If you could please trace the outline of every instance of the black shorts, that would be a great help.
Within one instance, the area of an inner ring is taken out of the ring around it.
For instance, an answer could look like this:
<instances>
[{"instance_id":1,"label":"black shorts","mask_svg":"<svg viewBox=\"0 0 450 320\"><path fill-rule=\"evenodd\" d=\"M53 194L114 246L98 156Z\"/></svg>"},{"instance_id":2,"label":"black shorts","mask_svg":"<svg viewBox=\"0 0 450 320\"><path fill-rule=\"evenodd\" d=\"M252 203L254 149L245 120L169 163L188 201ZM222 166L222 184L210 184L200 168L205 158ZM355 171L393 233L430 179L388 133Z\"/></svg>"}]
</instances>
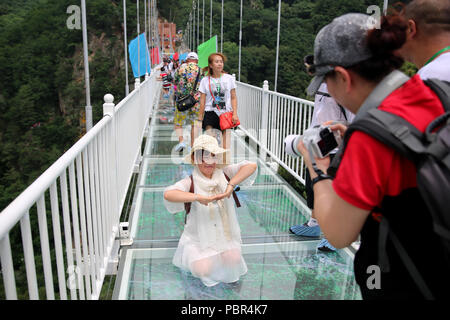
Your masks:
<instances>
[{"instance_id":1,"label":"black shorts","mask_svg":"<svg viewBox=\"0 0 450 320\"><path fill-rule=\"evenodd\" d=\"M220 120L218 115L213 111L206 111L204 114L204 116L202 126L203 130L207 130L206 129L207 126L211 126L213 128L221 131L220 124Z\"/></svg>"}]
</instances>

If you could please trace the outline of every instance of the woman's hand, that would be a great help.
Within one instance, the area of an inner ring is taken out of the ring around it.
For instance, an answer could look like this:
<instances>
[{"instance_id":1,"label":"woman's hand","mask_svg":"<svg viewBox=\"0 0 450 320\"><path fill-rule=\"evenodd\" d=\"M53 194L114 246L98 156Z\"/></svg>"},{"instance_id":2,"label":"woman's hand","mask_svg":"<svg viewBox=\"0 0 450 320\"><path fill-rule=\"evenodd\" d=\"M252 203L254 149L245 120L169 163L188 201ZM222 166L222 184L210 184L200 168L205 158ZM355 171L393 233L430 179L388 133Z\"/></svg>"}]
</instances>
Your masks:
<instances>
[{"instance_id":1,"label":"woman's hand","mask_svg":"<svg viewBox=\"0 0 450 320\"><path fill-rule=\"evenodd\" d=\"M208 206L209 203L217 200L221 200L220 195L208 196L206 196L198 194L196 195L197 199L196 201L206 206Z\"/></svg>"},{"instance_id":2,"label":"woman's hand","mask_svg":"<svg viewBox=\"0 0 450 320\"><path fill-rule=\"evenodd\" d=\"M226 189L224 193L223 192L224 197L230 198L230 197L232 194L234 190L234 187L232 185L228 184Z\"/></svg>"},{"instance_id":3,"label":"woman's hand","mask_svg":"<svg viewBox=\"0 0 450 320\"><path fill-rule=\"evenodd\" d=\"M236 124L239 120L237 113L238 112L233 112L232 120L233 124Z\"/></svg>"}]
</instances>

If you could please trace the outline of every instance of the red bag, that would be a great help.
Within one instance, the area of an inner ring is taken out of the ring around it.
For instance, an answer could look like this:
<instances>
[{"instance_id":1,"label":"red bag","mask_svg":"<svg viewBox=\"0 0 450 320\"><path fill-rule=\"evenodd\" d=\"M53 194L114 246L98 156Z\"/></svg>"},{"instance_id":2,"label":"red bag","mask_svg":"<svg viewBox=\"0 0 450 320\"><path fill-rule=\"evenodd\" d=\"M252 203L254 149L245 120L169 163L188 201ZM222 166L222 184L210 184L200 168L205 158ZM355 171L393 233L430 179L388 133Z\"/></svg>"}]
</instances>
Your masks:
<instances>
[{"instance_id":1,"label":"red bag","mask_svg":"<svg viewBox=\"0 0 450 320\"><path fill-rule=\"evenodd\" d=\"M224 130L233 128L241 124L239 120L235 123L232 122L233 112L227 112L222 114L221 114L219 118L220 120L220 124L221 130Z\"/></svg>"}]
</instances>

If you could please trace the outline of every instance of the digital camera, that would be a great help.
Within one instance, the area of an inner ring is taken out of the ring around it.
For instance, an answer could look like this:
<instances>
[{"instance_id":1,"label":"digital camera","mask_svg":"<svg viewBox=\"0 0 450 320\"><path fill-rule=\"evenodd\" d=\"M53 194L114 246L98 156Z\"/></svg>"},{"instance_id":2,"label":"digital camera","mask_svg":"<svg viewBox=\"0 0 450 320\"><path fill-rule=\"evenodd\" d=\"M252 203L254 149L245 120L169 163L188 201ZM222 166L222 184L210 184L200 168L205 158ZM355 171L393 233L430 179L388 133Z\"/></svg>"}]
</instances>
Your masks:
<instances>
[{"instance_id":1,"label":"digital camera","mask_svg":"<svg viewBox=\"0 0 450 320\"><path fill-rule=\"evenodd\" d=\"M290 135L285 138L285 149L287 153L293 156L299 156L301 155L297 148L298 143L299 139L303 139L303 142L306 148L311 151L314 156L318 158L323 158L327 156L332 151L339 146L342 141L342 139L338 131L333 132L329 126L317 125L306 130L302 136L298 135Z\"/></svg>"}]
</instances>

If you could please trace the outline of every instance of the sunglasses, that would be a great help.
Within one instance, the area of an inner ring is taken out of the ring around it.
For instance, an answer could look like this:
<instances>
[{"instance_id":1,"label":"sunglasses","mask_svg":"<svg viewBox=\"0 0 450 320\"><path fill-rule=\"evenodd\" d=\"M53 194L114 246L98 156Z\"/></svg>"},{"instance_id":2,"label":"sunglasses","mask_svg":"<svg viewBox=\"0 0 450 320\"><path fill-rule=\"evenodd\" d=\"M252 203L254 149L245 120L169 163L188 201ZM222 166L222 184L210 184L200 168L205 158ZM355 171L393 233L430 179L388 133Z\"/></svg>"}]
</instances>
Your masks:
<instances>
[{"instance_id":1,"label":"sunglasses","mask_svg":"<svg viewBox=\"0 0 450 320\"><path fill-rule=\"evenodd\" d=\"M218 160L218 155L217 155L206 150L199 150L197 151L196 152L196 157L197 163L201 163L202 162L198 160L201 160L207 163L217 162Z\"/></svg>"}]
</instances>

